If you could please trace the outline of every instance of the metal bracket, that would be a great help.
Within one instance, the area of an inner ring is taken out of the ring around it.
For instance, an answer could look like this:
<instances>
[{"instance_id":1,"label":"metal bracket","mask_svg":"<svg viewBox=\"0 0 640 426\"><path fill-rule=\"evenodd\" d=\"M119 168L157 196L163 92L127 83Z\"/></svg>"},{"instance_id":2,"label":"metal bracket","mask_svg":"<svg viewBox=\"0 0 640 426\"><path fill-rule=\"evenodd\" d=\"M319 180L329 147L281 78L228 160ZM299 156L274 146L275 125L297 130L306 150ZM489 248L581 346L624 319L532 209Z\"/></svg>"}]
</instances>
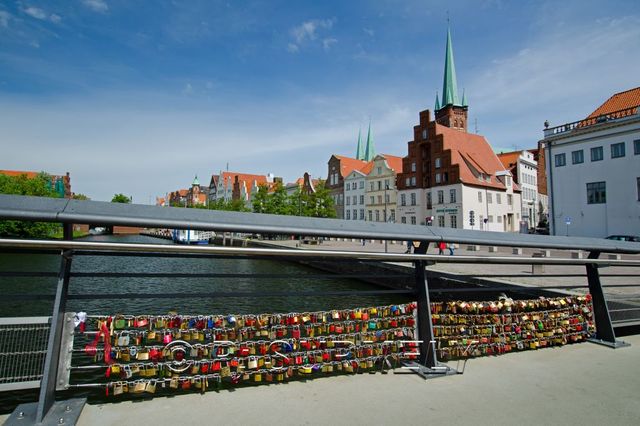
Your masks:
<instances>
[{"instance_id":1,"label":"metal bracket","mask_svg":"<svg viewBox=\"0 0 640 426\"><path fill-rule=\"evenodd\" d=\"M437 365L430 368L423 365L414 361L406 361L401 368L410 370L420 376L424 379L460 374L457 370L451 367L444 365Z\"/></svg>"},{"instance_id":2,"label":"metal bracket","mask_svg":"<svg viewBox=\"0 0 640 426\"><path fill-rule=\"evenodd\" d=\"M46 426L73 425L77 424L83 408L87 400L86 398L79 398L63 401L55 401L40 424L36 422L36 415L38 403L31 403L19 405L6 421L3 425L8 426L12 426L41 425Z\"/></svg>"},{"instance_id":3,"label":"metal bracket","mask_svg":"<svg viewBox=\"0 0 640 426\"><path fill-rule=\"evenodd\" d=\"M594 337L592 338L588 338L587 341L593 343L603 345L614 349L619 348L631 346L631 344L621 340L617 340L617 339L613 342L608 341L600 339Z\"/></svg>"},{"instance_id":4,"label":"metal bracket","mask_svg":"<svg viewBox=\"0 0 640 426\"><path fill-rule=\"evenodd\" d=\"M56 391L68 390L73 350L74 336L75 325L74 322L75 313L71 312L68 312L64 314L64 319L60 352L57 375L56 386Z\"/></svg>"}]
</instances>

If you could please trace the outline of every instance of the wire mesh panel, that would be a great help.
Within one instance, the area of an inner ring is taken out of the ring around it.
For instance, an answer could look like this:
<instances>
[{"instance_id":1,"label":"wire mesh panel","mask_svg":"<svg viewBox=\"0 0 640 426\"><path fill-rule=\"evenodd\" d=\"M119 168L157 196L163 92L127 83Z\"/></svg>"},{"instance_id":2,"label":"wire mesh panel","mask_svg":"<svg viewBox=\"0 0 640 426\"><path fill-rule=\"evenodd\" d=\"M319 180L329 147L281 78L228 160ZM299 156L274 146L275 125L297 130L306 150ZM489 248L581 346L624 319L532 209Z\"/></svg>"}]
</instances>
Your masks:
<instances>
[{"instance_id":1,"label":"wire mesh panel","mask_svg":"<svg viewBox=\"0 0 640 426\"><path fill-rule=\"evenodd\" d=\"M43 372L50 329L50 317L24 317L20 318L0 318L0 391L34 388L39 387Z\"/></svg>"}]
</instances>

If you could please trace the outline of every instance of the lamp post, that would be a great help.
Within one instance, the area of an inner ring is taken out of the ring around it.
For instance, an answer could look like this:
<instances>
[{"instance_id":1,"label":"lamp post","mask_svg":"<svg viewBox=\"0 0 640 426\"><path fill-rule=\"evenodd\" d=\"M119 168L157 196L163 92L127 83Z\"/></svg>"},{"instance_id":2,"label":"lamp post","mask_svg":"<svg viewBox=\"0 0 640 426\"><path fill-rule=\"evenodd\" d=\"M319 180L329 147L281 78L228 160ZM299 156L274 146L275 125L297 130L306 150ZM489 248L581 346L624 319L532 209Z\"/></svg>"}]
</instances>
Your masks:
<instances>
[{"instance_id":1,"label":"lamp post","mask_svg":"<svg viewBox=\"0 0 640 426\"><path fill-rule=\"evenodd\" d=\"M388 184L385 183L384 192L384 222L387 223L387 196ZM389 252L388 251L387 243L388 243L387 239L385 239L385 253Z\"/></svg>"}]
</instances>

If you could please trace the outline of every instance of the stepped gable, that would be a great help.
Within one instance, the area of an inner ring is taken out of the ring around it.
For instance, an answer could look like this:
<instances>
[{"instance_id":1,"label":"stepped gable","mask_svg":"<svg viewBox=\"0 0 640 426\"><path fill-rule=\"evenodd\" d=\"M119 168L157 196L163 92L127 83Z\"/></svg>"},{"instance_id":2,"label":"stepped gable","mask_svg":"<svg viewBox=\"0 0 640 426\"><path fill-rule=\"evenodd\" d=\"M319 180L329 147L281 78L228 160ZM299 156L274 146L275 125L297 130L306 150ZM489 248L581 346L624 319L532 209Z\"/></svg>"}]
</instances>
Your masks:
<instances>
[{"instance_id":1,"label":"stepped gable","mask_svg":"<svg viewBox=\"0 0 640 426\"><path fill-rule=\"evenodd\" d=\"M608 114L629 108L636 107L632 113L633 114L637 113L638 109L637 107L640 106L640 87L617 93L612 96L588 116L587 119L599 117L597 116Z\"/></svg>"}]
</instances>

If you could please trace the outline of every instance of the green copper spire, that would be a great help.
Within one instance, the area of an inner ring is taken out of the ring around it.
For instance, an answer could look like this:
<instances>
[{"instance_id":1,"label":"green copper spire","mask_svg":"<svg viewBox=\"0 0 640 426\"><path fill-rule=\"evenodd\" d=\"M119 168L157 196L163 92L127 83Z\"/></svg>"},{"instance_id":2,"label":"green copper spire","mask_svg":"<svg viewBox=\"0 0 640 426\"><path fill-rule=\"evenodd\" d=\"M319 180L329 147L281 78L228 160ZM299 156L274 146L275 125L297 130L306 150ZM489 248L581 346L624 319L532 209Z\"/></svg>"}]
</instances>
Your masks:
<instances>
[{"instance_id":1,"label":"green copper spire","mask_svg":"<svg viewBox=\"0 0 640 426\"><path fill-rule=\"evenodd\" d=\"M468 105L467 103L465 90L463 89L462 101L461 103L463 107L467 107Z\"/></svg>"},{"instance_id":2,"label":"green copper spire","mask_svg":"<svg viewBox=\"0 0 640 426\"><path fill-rule=\"evenodd\" d=\"M356 154L356 159L360 160L364 160L365 156L365 148L361 141L361 129L359 129L357 145Z\"/></svg>"},{"instance_id":3,"label":"green copper spire","mask_svg":"<svg viewBox=\"0 0 640 426\"><path fill-rule=\"evenodd\" d=\"M197 175L196 175L192 183L192 186L199 186L199 181Z\"/></svg>"},{"instance_id":4,"label":"green copper spire","mask_svg":"<svg viewBox=\"0 0 640 426\"><path fill-rule=\"evenodd\" d=\"M434 111L436 111L440 109L440 104L438 94L438 92L436 92L436 96L435 105Z\"/></svg>"},{"instance_id":5,"label":"green copper spire","mask_svg":"<svg viewBox=\"0 0 640 426\"><path fill-rule=\"evenodd\" d=\"M367 161L371 161L375 156L375 150L372 137L371 136L371 120L369 123L367 139L365 150L364 160Z\"/></svg>"},{"instance_id":6,"label":"green copper spire","mask_svg":"<svg viewBox=\"0 0 640 426\"><path fill-rule=\"evenodd\" d=\"M446 48L444 73L443 92L442 107L449 105L460 105L459 103L457 89L457 83L451 39L450 29L448 27Z\"/></svg>"}]
</instances>

